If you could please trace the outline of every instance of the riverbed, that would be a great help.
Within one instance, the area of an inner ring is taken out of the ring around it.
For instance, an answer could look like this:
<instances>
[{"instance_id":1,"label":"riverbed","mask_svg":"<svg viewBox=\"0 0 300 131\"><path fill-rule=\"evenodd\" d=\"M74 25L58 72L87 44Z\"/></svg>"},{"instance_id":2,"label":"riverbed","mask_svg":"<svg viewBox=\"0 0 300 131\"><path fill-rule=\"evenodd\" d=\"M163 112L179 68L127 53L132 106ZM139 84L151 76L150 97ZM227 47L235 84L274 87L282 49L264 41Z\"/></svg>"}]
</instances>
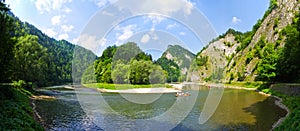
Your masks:
<instances>
[{"instance_id":1,"label":"riverbed","mask_svg":"<svg viewBox=\"0 0 300 131\"><path fill-rule=\"evenodd\" d=\"M74 90L62 90L58 87L55 91L44 89L40 92L45 94L53 96L57 99L49 100L35 100L36 109L42 120L45 125L46 130L114 130L118 129L123 130L153 130L157 129L174 130L270 130L275 122L286 114L286 111L275 105L275 98L259 94L254 91L231 89L224 89L220 101L216 106L217 108L205 123L199 123L199 119L206 106L214 106L207 102L209 95L214 89L199 85L190 85L183 88L185 92L191 93L191 96L183 97L175 97L173 93L161 94L127 94L105 93L101 93L94 89L86 88L77 88Z\"/></svg>"}]
</instances>

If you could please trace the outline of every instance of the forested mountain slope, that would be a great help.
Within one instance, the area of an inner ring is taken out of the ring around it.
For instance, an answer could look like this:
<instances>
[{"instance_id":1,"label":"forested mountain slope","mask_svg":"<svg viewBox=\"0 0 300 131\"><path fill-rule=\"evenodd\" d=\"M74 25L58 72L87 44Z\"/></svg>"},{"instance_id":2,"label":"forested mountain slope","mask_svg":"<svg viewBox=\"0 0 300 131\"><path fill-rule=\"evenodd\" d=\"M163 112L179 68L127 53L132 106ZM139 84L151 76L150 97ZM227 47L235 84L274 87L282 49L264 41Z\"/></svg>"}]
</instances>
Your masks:
<instances>
[{"instance_id":1,"label":"forested mountain slope","mask_svg":"<svg viewBox=\"0 0 300 131\"><path fill-rule=\"evenodd\" d=\"M8 82L22 80L41 86L68 83L72 82L72 62L75 48L77 53L80 53L86 57L97 58L91 51L76 45L64 40L59 40L59 41L49 37L34 26L26 22L23 22L16 17L11 12L1 11L1 22L4 24L1 24L1 32L3 32L1 39L2 40L1 45L1 75L1 82Z\"/></svg>"},{"instance_id":2,"label":"forested mountain slope","mask_svg":"<svg viewBox=\"0 0 300 131\"><path fill-rule=\"evenodd\" d=\"M168 83L169 82L186 81L186 77L191 64L193 59L194 59L195 55L188 50L184 48L179 45L169 45L167 49L162 55L156 62L158 64L165 70L168 72L169 76L167 79Z\"/></svg>"}]
</instances>

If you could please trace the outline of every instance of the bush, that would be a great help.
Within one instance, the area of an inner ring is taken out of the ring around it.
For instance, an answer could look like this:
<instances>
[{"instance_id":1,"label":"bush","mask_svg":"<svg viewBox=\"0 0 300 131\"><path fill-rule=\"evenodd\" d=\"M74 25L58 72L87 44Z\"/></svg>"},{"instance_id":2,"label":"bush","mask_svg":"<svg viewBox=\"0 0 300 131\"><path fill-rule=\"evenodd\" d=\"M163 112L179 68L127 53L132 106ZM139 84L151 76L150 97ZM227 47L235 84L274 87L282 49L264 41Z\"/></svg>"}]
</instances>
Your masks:
<instances>
[{"instance_id":1,"label":"bush","mask_svg":"<svg viewBox=\"0 0 300 131\"><path fill-rule=\"evenodd\" d=\"M13 82L12 86L16 88L21 88L26 86L26 82L24 80L20 80L18 81L13 81Z\"/></svg>"}]
</instances>

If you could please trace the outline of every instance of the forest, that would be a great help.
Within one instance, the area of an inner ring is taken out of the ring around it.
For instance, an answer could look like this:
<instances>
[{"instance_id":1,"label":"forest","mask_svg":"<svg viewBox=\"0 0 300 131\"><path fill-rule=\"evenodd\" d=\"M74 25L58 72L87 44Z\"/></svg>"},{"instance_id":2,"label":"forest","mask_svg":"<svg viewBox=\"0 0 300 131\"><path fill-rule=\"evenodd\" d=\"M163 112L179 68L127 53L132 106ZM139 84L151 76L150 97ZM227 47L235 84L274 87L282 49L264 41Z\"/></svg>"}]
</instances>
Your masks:
<instances>
[{"instance_id":1,"label":"forest","mask_svg":"<svg viewBox=\"0 0 300 131\"><path fill-rule=\"evenodd\" d=\"M23 80L25 83L35 87L40 86L59 85L57 84L73 83L72 74L72 63L74 51L76 48L76 53L80 53L85 56L96 57L92 52L81 47L70 43L68 41L62 40L58 41L54 39L49 37L43 33L38 29L29 23L20 21L17 17L13 15L3 2L1 0L1 11L0 18L1 22L0 29L2 33L0 37L1 42L0 53L0 70L1 74L0 83L9 83L15 81Z\"/></svg>"}]
</instances>

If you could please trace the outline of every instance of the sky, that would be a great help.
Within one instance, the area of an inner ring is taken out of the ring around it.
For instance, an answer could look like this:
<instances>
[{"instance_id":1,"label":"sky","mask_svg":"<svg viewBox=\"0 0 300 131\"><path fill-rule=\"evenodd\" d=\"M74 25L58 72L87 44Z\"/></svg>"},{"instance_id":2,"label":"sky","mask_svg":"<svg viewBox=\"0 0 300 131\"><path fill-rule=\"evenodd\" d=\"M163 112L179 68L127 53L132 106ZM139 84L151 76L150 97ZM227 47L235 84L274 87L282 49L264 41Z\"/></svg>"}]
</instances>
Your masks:
<instances>
[{"instance_id":1,"label":"sky","mask_svg":"<svg viewBox=\"0 0 300 131\"><path fill-rule=\"evenodd\" d=\"M253 25L261 18L267 9L269 4L269 0L138 0L51 0L7 0L6 2L10 7L12 12L22 20L34 25L44 33L58 40L64 39L72 43L83 46L91 50L97 55L101 55L103 50L108 46L115 45L120 45L129 41L136 42L144 51L154 54L154 58L158 57L167 47L167 45L177 44L181 45L196 54L213 38L224 33L230 28L243 32L251 30Z\"/></svg>"}]
</instances>

